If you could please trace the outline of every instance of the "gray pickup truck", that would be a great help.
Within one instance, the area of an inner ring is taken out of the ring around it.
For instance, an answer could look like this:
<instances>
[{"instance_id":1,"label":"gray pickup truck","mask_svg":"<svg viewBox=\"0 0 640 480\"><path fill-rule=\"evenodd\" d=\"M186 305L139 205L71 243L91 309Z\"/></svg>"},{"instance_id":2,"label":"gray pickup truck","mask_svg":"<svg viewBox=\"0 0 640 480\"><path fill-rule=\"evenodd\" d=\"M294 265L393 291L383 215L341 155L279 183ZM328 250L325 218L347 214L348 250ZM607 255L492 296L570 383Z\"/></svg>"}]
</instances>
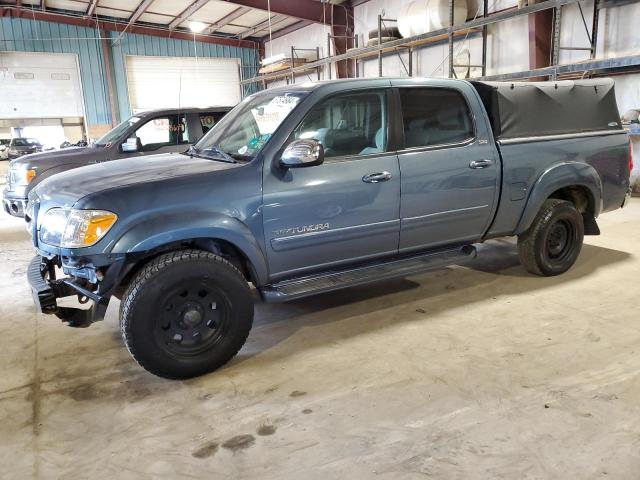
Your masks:
<instances>
[{"instance_id":1,"label":"gray pickup truck","mask_svg":"<svg viewBox=\"0 0 640 480\"><path fill-rule=\"evenodd\" d=\"M46 178L61 172L91 164L135 156L184 151L198 140L231 109L227 107L215 107L206 109L174 109L149 111L137 114L129 118L111 130L89 147L75 147L41 153L43 148L36 149L35 144L27 144L25 139L12 139L12 145L18 140L24 140L25 146L13 156L9 149L9 159L18 157L11 162L7 175L7 183L3 193L3 209L12 216L23 217L29 191Z\"/></svg>"},{"instance_id":2,"label":"gray pickup truck","mask_svg":"<svg viewBox=\"0 0 640 480\"><path fill-rule=\"evenodd\" d=\"M628 197L631 163L628 137L620 127L613 82L606 79L544 83L477 83L454 80L396 79L358 79L304 84L259 92L243 100L177 163L173 154L127 159L75 169L44 181L31 192L25 218L37 252L27 272L38 309L78 328L102 319L112 296L120 297L120 322L123 339L135 360L151 373L168 378L186 378L212 371L229 361L243 345L253 324L254 298L278 302L463 262L476 256L475 244L495 237L518 236L518 250L524 268L537 275L557 275L571 268L580 253L584 235L598 235L597 215L622 207ZM74 295L86 307L59 306L56 299Z\"/></svg>"}]
</instances>

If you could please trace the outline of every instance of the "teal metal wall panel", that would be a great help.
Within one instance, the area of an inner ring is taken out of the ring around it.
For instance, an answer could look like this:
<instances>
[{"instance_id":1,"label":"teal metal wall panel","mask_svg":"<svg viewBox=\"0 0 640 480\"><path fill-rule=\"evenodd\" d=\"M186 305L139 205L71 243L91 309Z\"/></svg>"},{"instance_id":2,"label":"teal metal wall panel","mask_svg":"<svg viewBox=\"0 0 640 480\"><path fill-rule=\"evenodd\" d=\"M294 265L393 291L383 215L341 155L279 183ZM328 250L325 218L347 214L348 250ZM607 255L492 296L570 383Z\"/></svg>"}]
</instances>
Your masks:
<instances>
[{"instance_id":1,"label":"teal metal wall panel","mask_svg":"<svg viewBox=\"0 0 640 480\"><path fill-rule=\"evenodd\" d=\"M87 124L111 124L111 115L103 52L100 40L100 32L96 29L65 24L17 18L3 17L0 21L0 51L14 51L60 53L72 53L77 55L83 91ZM258 50L200 42L184 40L136 34L124 34L121 38L118 32L107 32L113 88L116 99L118 120L125 120L130 114L125 65L125 55L169 56L186 57L198 56L209 57L240 58L242 78L256 76L259 62ZM244 87L244 95L252 93L258 89L257 83Z\"/></svg>"},{"instance_id":2,"label":"teal metal wall panel","mask_svg":"<svg viewBox=\"0 0 640 480\"><path fill-rule=\"evenodd\" d=\"M198 57L224 58L239 58L241 66L242 78L246 78L257 75L259 59L257 50L202 42L195 42L187 40L157 37L135 34L126 34L121 37L117 32L109 32L110 40L112 47L114 85L117 90L119 116L122 121L131 114L127 84L125 56L130 55L163 56L176 57L194 57L197 51ZM247 95L256 91L256 85L252 85L248 88L244 87L243 95Z\"/></svg>"},{"instance_id":3,"label":"teal metal wall panel","mask_svg":"<svg viewBox=\"0 0 640 480\"><path fill-rule=\"evenodd\" d=\"M86 119L88 124L107 124L111 122L107 87L104 72L102 51L97 31L90 28L17 18L0 18L0 51L14 51L77 54L84 99Z\"/></svg>"}]
</instances>

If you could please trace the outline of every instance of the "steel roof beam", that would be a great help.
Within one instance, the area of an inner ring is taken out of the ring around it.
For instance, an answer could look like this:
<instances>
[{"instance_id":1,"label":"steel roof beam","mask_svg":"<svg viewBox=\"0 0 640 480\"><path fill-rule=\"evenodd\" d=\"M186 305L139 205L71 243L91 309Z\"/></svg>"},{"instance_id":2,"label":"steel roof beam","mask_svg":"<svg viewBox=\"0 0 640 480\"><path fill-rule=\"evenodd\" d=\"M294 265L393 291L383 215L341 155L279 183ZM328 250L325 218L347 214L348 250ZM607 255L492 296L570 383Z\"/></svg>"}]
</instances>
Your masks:
<instances>
[{"instance_id":1,"label":"steel roof beam","mask_svg":"<svg viewBox=\"0 0 640 480\"><path fill-rule=\"evenodd\" d=\"M198 0L194 2L175 18L168 26L170 30L174 29L189 18L193 14L203 7L203 6L209 2L209 0Z\"/></svg>"},{"instance_id":2,"label":"steel roof beam","mask_svg":"<svg viewBox=\"0 0 640 480\"><path fill-rule=\"evenodd\" d=\"M212 33L224 26L231 23L238 18L252 10L251 8L245 7L239 7L223 17L218 20L205 30L206 33Z\"/></svg>"},{"instance_id":3,"label":"steel roof beam","mask_svg":"<svg viewBox=\"0 0 640 480\"><path fill-rule=\"evenodd\" d=\"M305 27L313 24L313 22L306 20L302 20L290 25L276 31L271 34L271 40L276 39ZM268 32L265 36L260 37L262 41L268 41L269 37Z\"/></svg>"},{"instance_id":4,"label":"steel roof beam","mask_svg":"<svg viewBox=\"0 0 640 480\"><path fill-rule=\"evenodd\" d=\"M142 0L142 1L138 6L131 16L128 21L129 26L130 25L134 23L139 19L141 15L145 13L145 12L154 0Z\"/></svg>"},{"instance_id":5,"label":"steel roof beam","mask_svg":"<svg viewBox=\"0 0 640 480\"><path fill-rule=\"evenodd\" d=\"M95 12L96 7L98 2L98 0L91 0L90 4L89 5L85 14L87 16L92 16Z\"/></svg>"},{"instance_id":6,"label":"steel roof beam","mask_svg":"<svg viewBox=\"0 0 640 480\"><path fill-rule=\"evenodd\" d=\"M328 3L324 3L314 0L225 0L230 3L283 15L322 24L331 24L332 8L343 8L339 5L335 5Z\"/></svg>"},{"instance_id":7,"label":"steel roof beam","mask_svg":"<svg viewBox=\"0 0 640 480\"><path fill-rule=\"evenodd\" d=\"M286 19L290 18L284 15L272 15L270 20L266 20L238 34L239 38L243 39L252 36L257 33L263 30L268 29L271 24L271 28L272 27L283 21L288 20Z\"/></svg>"}]
</instances>

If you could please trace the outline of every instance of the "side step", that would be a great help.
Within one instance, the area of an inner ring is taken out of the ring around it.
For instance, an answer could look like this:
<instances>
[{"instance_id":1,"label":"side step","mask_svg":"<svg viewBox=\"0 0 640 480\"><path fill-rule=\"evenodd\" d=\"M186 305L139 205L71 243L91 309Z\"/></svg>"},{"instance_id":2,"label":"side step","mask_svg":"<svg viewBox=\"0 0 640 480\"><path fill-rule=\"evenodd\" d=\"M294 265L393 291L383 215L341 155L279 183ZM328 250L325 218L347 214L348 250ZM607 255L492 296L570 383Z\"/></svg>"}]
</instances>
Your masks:
<instances>
[{"instance_id":1,"label":"side step","mask_svg":"<svg viewBox=\"0 0 640 480\"><path fill-rule=\"evenodd\" d=\"M467 245L462 247L397 259L390 260L385 262L361 266L353 269L328 272L324 272L314 276L307 276L266 286L260 290L266 302L282 302L330 291L396 277L406 276L455 264L475 258L477 252L475 246Z\"/></svg>"}]
</instances>

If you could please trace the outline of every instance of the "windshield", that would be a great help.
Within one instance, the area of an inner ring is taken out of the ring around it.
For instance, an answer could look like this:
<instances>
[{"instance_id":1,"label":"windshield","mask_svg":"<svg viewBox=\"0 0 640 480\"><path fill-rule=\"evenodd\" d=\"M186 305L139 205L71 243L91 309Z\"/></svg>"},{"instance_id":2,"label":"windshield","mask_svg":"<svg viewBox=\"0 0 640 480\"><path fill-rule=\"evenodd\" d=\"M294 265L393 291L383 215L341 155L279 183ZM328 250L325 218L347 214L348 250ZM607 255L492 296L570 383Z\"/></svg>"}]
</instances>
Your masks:
<instances>
[{"instance_id":1,"label":"windshield","mask_svg":"<svg viewBox=\"0 0 640 480\"><path fill-rule=\"evenodd\" d=\"M129 128L137 123L141 120L140 117L134 116L131 117L115 127L94 143L98 146L106 146L112 143L122 136Z\"/></svg>"},{"instance_id":2,"label":"windshield","mask_svg":"<svg viewBox=\"0 0 640 480\"><path fill-rule=\"evenodd\" d=\"M248 161L254 158L269 140L271 136L284 120L307 94L306 92L277 92L272 93L261 93L248 98L233 109L206 135L190 150L190 154L206 156L210 152L218 156L226 155L236 160L243 160Z\"/></svg>"},{"instance_id":3,"label":"windshield","mask_svg":"<svg viewBox=\"0 0 640 480\"><path fill-rule=\"evenodd\" d=\"M12 145L15 146L27 146L36 145L39 143L38 140L30 138L14 138L12 141Z\"/></svg>"}]
</instances>

